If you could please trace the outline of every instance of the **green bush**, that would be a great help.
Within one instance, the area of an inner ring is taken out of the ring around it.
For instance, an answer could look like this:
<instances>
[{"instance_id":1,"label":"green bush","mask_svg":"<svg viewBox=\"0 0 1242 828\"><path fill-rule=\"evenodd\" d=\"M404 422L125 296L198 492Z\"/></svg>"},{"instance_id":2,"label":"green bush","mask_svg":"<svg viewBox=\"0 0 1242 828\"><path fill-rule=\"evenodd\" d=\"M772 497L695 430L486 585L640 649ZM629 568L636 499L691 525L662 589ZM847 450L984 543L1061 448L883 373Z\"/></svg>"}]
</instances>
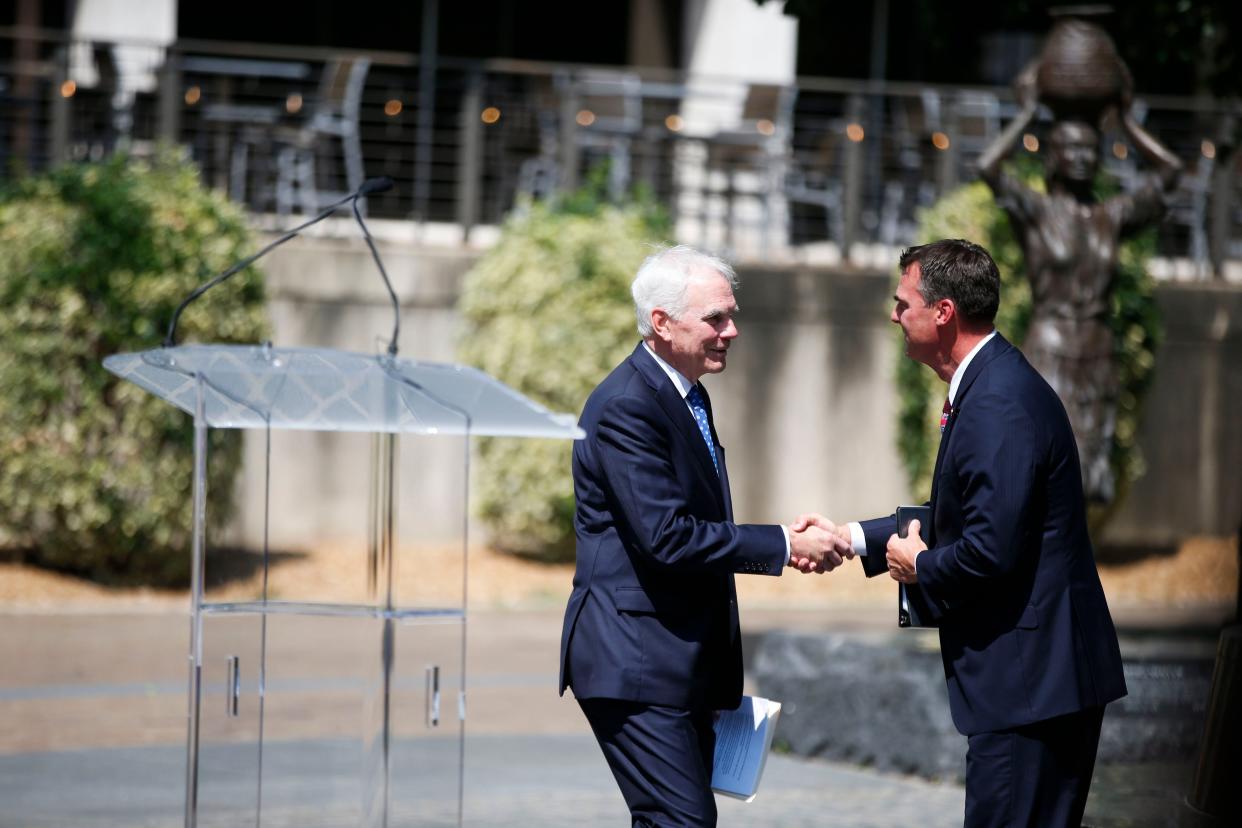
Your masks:
<instances>
[{"instance_id":1,"label":"green bush","mask_svg":"<svg viewBox=\"0 0 1242 828\"><path fill-rule=\"evenodd\" d=\"M1111 456L1118 487L1113 506L1121 502L1129 483L1141 476L1145 468L1137 438L1142 401L1151 383L1154 353L1161 336L1160 321L1146 264L1154 249L1155 231L1148 231L1121 244L1119 270L1114 286L1111 317L1120 382L1116 431ZM978 242L990 251L1001 270L1002 300L996 324L999 331L1019 347L1025 338L1031 314L1031 299L1022 253L1003 210L998 206L985 182L974 182L947 195L920 216L919 243L942 238L963 238ZM898 362L896 377L900 395L898 433L898 448L913 492L928 493L939 439L938 422L946 388L929 370L904 356L904 344L899 329L894 329ZM1042 190L1043 183L1035 169L1028 167L1023 171L1029 185ZM1106 180L1096 187L1101 198L1116 190ZM1110 510L1096 510L1091 517L1097 527Z\"/></svg>"},{"instance_id":2,"label":"green bush","mask_svg":"<svg viewBox=\"0 0 1242 828\"><path fill-rule=\"evenodd\" d=\"M170 151L147 163L116 157L101 163L65 166L40 176L20 179L0 192L0 303L0 426L0 534L32 562L106 582L183 583L188 575L191 521L192 421L179 410L107 372L100 361L109 354L158 347L174 307L197 285L254 248L241 211L223 197L200 187L197 172L184 156ZM179 338L252 343L265 334L261 275L249 269L193 304L182 317ZM208 509L215 526L228 517L233 477L241 451L238 432L215 431L210 435Z\"/></svg>"},{"instance_id":3,"label":"green bush","mask_svg":"<svg viewBox=\"0 0 1242 828\"><path fill-rule=\"evenodd\" d=\"M554 411L579 413L590 391L631 351L638 339L628 286L641 262L651 251L646 243L661 238L667 226L663 215L644 199L618 206L601 201L598 182L557 205L538 203L516 213L505 225L500 241L467 275L460 304L464 327L459 356ZM489 438L479 441L475 487L476 511L488 526L495 546L506 551L545 560L572 560L574 502L570 469L571 442L563 440L528 440Z\"/></svg>"}]
</instances>

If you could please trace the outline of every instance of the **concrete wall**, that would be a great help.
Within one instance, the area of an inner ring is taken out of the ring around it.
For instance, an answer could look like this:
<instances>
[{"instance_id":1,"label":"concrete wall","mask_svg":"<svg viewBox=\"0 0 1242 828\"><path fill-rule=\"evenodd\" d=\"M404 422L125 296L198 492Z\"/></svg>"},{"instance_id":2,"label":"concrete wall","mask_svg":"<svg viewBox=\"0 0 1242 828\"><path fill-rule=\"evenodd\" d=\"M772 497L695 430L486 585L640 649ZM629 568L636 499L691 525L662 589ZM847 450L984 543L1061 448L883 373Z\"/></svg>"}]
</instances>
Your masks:
<instances>
[{"instance_id":1,"label":"concrete wall","mask_svg":"<svg viewBox=\"0 0 1242 828\"><path fill-rule=\"evenodd\" d=\"M841 520L871 516L900 503L924 499L926 494L909 492L895 450L894 340L888 314L892 283L889 272L832 270L808 266L770 267L741 264L740 335L724 374L707 378L722 441L727 448L737 517L743 521L787 521L801 511L816 510ZM1232 534L1242 516L1242 430L1236 408L1242 397L1242 289L1167 283L1157 291L1167 330L1140 439L1149 467L1107 528L1106 542L1144 546L1172 545L1189 533ZM281 346L318 345L367 352L382 351L392 328L392 313L382 285L361 241L315 238L298 241L272 254L267 265L274 342ZM283 435L274 443L271 545L289 549L365 531L369 457L364 444L323 435ZM479 253L458 248L428 249L390 242L381 249L403 306L401 352L407 358L453 362L458 325L454 307L461 279ZM454 505L463 487L462 447L456 440L405 440L402 457L401 490L429 504L419 523L424 538L449 540L460 532L462 517ZM248 545L261 544L263 525L263 441L251 434L239 497L241 508L228 539Z\"/></svg>"},{"instance_id":2,"label":"concrete wall","mask_svg":"<svg viewBox=\"0 0 1242 828\"><path fill-rule=\"evenodd\" d=\"M1139 439L1148 471L1135 485L1108 526L1106 537L1112 542L1143 546L1168 544L1189 533L1231 534L1237 532L1242 518L1242 291L1236 286L1202 284L1165 283L1156 291L1165 329L1165 341L1157 353L1154 382L1147 399Z\"/></svg>"}]
</instances>

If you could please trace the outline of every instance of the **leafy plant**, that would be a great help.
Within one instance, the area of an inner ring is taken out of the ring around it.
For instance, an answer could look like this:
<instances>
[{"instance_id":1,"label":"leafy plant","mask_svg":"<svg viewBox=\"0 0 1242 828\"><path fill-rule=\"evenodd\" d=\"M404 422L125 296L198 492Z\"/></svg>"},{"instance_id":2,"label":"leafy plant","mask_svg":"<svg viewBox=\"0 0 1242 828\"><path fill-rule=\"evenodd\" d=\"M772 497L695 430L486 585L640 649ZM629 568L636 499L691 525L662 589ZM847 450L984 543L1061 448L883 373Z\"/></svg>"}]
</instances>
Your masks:
<instances>
[{"instance_id":1,"label":"leafy plant","mask_svg":"<svg viewBox=\"0 0 1242 828\"><path fill-rule=\"evenodd\" d=\"M173 309L192 288L250 251L253 245L241 211L222 196L200 187L197 171L182 154L167 151L146 162L118 156L100 163L64 166L41 176L19 179L0 193L0 305L0 448L0 534L32 562L107 582L182 583L188 575L191 522L192 424L188 417L150 394L109 374L101 364L106 355L158 346ZM265 331L262 279L252 268L237 275L227 287L208 293L184 313L180 336L222 342L254 342ZM212 432L209 453L208 512L216 525L228 517L232 481L241 450L237 432Z\"/></svg>"},{"instance_id":2,"label":"leafy plant","mask_svg":"<svg viewBox=\"0 0 1242 828\"><path fill-rule=\"evenodd\" d=\"M1110 322L1114 335L1114 354L1119 370L1119 393L1116 427L1111 459L1118 486L1114 505L1122 500L1129 483L1141 476L1145 468L1137 439L1142 401L1151 383L1155 348L1160 344L1161 328L1152 282L1145 265L1155 249L1155 231L1148 231L1122 243L1113 291ZM920 216L919 243L942 238L964 238L976 241L989 250L1001 271L1002 299L996 322L997 329L1014 344L1022 345L1031 317L1031 298L1022 252L1003 210L998 206L985 182L974 182L948 194ZM896 338L898 362L896 374L900 397L898 416L898 448L913 492L928 493L940 434L937 427L945 389L927 369L904 356L904 345L898 329ZM1044 188L1036 167L1028 166L1019 170L1031 188ZM1096 187L1099 198L1117 192L1114 183L1102 179ZM1091 518L1098 527L1110 510L1097 509Z\"/></svg>"},{"instance_id":3,"label":"leafy plant","mask_svg":"<svg viewBox=\"0 0 1242 828\"><path fill-rule=\"evenodd\" d=\"M622 205L610 204L603 195L605 175L598 170L584 189L560 202L530 204L515 212L504 227L500 240L467 275L459 305L465 326L459 348L461 359L484 370L552 410L579 413L590 391L628 354L638 339L628 287L640 263L651 251L649 244L667 232L667 218L642 195ZM572 560L574 500L570 470L571 443L567 441L488 438L479 441L475 492L477 512L489 527L494 545L506 551L545 560Z\"/></svg>"}]
</instances>

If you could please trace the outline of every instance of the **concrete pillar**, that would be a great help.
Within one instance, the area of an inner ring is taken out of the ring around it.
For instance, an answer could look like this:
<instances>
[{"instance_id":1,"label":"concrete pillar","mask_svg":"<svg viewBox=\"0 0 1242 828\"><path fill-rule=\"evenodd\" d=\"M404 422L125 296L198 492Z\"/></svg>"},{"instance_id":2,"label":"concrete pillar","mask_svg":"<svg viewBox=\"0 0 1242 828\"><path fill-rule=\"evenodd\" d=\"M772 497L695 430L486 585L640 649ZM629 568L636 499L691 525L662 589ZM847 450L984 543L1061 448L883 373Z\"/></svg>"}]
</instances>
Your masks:
<instances>
[{"instance_id":1,"label":"concrete pillar","mask_svg":"<svg viewBox=\"0 0 1242 828\"><path fill-rule=\"evenodd\" d=\"M118 76L112 102L115 128L124 141L132 125L131 114L135 94L156 90L167 46L176 40L177 32L177 0L77 0L70 31L76 46L70 54L70 77L85 86L92 87L99 81L90 42L113 43L112 56Z\"/></svg>"},{"instance_id":2,"label":"concrete pillar","mask_svg":"<svg viewBox=\"0 0 1242 828\"><path fill-rule=\"evenodd\" d=\"M765 199L734 205L712 205L709 190L729 190L729 182L718 180L725 173L717 172L715 181L707 164L711 153L701 147L712 143L721 133L747 128L741 118L749 84L792 86L796 70L797 19L784 15L778 3L759 5L751 0L687 0L685 6L683 55L689 82L681 107L682 136L701 142L697 149L685 140L678 152L678 236L708 244L714 239L730 239L731 253L754 254L764 248L765 239L776 239L783 248L788 235L787 216L780 182L772 182L779 190ZM765 185L758 175L752 183L759 190ZM784 134L785 146L778 156L787 152L788 131ZM723 221L730 223L729 227L714 226Z\"/></svg>"}]
</instances>

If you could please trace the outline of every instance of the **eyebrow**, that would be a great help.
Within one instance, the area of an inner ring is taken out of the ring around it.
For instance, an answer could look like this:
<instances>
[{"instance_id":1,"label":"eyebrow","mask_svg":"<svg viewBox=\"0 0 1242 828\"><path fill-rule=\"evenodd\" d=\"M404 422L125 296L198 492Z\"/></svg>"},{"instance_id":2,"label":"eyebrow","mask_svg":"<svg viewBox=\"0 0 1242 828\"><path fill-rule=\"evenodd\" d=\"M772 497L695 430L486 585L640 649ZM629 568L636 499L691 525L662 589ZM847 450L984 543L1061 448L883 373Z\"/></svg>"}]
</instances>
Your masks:
<instances>
[{"instance_id":1,"label":"eyebrow","mask_svg":"<svg viewBox=\"0 0 1242 828\"><path fill-rule=\"evenodd\" d=\"M729 314L730 315L735 315L741 311L740 305L734 305L731 311L719 307L706 309L700 318L703 319L707 319L713 316Z\"/></svg>"}]
</instances>

